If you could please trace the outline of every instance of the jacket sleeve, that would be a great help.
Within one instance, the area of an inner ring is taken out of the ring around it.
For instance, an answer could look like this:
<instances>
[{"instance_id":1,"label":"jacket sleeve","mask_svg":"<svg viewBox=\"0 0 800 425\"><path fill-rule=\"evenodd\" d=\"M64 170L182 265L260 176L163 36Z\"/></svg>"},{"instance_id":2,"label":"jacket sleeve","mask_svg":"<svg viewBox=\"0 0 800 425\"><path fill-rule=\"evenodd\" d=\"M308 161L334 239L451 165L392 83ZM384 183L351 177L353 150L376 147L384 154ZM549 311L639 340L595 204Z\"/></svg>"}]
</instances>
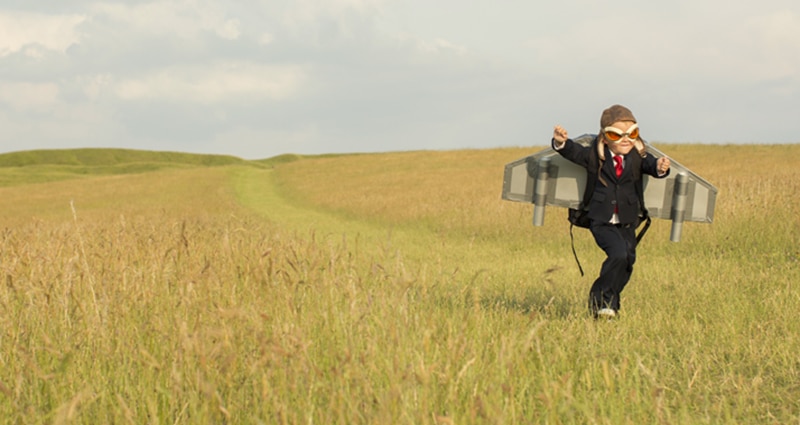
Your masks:
<instances>
[{"instance_id":1,"label":"jacket sleeve","mask_svg":"<svg viewBox=\"0 0 800 425\"><path fill-rule=\"evenodd\" d=\"M567 139L561 148L556 148L555 140L551 139L551 147L563 157L580 166L585 168L588 167L590 148L574 142L572 139Z\"/></svg>"},{"instance_id":2,"label":"jacket sleeve","mask_svg":"<svg viewBox=\"0 0 800 425\"><path fill-rule=\"evenodd\" d=\"M643 174L647 174L656 178L664 178L669 175L671 170L669 170L664 174L660 176L658 175L657 164L657 159L651 153L647 153L646 157L642 161L642 170Z\"/></svg>"}]
</instances>

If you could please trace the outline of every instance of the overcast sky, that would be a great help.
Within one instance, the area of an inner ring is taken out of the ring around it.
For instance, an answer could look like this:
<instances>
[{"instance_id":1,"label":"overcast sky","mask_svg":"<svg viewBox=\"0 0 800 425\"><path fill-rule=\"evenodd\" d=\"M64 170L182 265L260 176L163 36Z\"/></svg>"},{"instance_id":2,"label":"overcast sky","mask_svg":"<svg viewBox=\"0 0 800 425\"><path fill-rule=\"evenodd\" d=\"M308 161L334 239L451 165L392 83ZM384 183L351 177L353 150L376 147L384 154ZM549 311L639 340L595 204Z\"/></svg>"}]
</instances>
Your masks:
<instances>
[{"instance_id":1,"label":"overcast sky","mask_svg":"<svg viewBox=\"0 0 800 425\"><path fill-rule=\"evenodd\" d=\"M732 1L728 0L617 1L453 0L160 0L151 1L3 0L0 4L0 152L50 148L109 147L228 154L254 160L289 152L302 154L534 146L547 144L555 124L563 124L573 136L598 131L601 110L617 102L632 108L645 138L652 143L800 143L800 4L795 0Z\"/></svg>"}]
</instances>

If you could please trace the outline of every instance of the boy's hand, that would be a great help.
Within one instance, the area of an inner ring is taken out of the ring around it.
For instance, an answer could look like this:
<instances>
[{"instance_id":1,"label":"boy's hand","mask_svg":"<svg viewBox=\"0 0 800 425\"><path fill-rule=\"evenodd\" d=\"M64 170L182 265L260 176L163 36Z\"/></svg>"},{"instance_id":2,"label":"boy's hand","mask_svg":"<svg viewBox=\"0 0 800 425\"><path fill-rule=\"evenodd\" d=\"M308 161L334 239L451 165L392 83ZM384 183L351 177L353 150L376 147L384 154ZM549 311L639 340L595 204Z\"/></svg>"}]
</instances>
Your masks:
<instances>
[{"instance_id":1,"label":"boy's hand","mask_svg":"<svg viewBox=\"0 0 800 425\"><path fill-rule=\"evenodd\" d=\"M557 124L554 128L553 134L553 138L557 143L559 145L563 144L567 139L568 138L568 134L566 130L562 126L558 125Z\"/></svg>"},{"instance_id":2,"label":"boy's hand","mask_svg":"<svg viewBox=\"0 0 800 425\"><path fill-rule=\"evenodd\" d=\"M662 157L657 160L657 170L659 174L659 175L663 175L667 173L669 171L670 167L670 161L668 157Z\"/></svg>"}]
</instances>

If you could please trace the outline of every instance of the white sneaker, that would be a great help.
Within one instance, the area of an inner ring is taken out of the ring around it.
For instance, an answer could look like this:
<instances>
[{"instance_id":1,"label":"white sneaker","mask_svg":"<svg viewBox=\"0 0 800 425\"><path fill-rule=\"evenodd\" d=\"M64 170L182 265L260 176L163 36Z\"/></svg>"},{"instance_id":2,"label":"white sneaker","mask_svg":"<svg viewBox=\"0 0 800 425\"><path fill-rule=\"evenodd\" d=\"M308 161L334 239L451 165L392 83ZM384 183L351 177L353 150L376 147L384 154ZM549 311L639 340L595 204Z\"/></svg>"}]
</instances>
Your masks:
<instances>
[{"instance_id":1,"label":"white sneaker","mask_svg":"<svg viewBox=\"0 0 800 425\"><path fill-rule=\"evenodd\" d=\"M603 308L597 311L597 317L600 318L611 319L615 317L616 313L613 309L609 308Z\"/></svg>"}]
</instances>

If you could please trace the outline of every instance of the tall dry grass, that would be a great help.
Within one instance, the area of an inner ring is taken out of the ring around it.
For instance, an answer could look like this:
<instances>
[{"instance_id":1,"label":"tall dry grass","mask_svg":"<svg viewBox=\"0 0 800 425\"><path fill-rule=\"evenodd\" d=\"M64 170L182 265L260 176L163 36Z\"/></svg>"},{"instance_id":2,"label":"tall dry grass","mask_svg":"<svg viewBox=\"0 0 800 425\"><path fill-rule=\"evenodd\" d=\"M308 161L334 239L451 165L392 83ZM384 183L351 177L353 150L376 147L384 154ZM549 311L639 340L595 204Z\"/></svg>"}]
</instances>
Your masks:
<instances>
[{"instance_id":1,"label":"tall dry grass","mask_svg":"<svg viewBox=\"0 0 800 425\"><path fill-rule=\"evenodd\" d=\"M665 145L660 149L717 185L720 190L714 225L686 224L682 243L668 242L669 223L657 221L642 245L633 281L624 295L624 325L617 328L608 347L593 347L601 357L614 355L616 368L634 359L647 360L638 371L658 370L659 405L678 417L656 414L651 404L646 422L748 422L797 420L798 408L791 396L799 367L789 354L797 350L797 327L791 317L797 306L797 293L800 229L797 198L800 193L799 146L699 146ZM483 299L526 312L538 312L558 323L554 340L564 342L573 318L583 318L586 292L603 257L587 233L578 233L576 245L590 276L579 280L572 260L564 211L549 208L544 228L530 226L531 206L499 201L502 165L532 152L536 149L508 149L483 151L417 152L338 159L336 179L325 178L334 163L327 159L292 164L279 171L285 194L307 205L352 217L366 217L394 226L409 226L427 234L441 235L441 247L456 254L448 263L462 271L454 287L474 287L473 273L481 273L477 287ZM568 377L585 366L586 359L577 360L558 350L555 359L567 359L560 369ZM405 253L416 252L422 267L443 251L410 246ZM579 332L579 340L591 342L598 329ZM621 408L615 421L632 421L628 409ZM580 390L582 400L593 399L591 384ZM590 414L577 422L595 422ZM611 420L608 411L597 422ZM629 389L640 395L641 386Z\"/></svg>"},{"instance_id":2,"label":"tall dry grass","mask_svg":"<svg viewBox=\"0 0 800 425\"><path fill-rule=\"evenodd\" d=\"M800 417L798 348L798 282L797 159L798 147L665 146L661 148L720 187L715 224L685 226L682 243L668 243L669 223L656 222L641 248L634 279L624 294L622 319L611 323L592 321L585 312L586 293L602 257L586 233L577 234L576 247L590 275L581 279L572 260L564 211L550 208L544 228L530 226L531 207L499 200L503 164L531 152L526 149L401 153L309 159L278 165L274 171L242 167L184 170L0 188L0 273L0 415L10 423L610 423L795 423ZM768 167L759 178L743 171L746 163L773 165L780 159L785 167Z\"/></svg>"}]
</instances>

